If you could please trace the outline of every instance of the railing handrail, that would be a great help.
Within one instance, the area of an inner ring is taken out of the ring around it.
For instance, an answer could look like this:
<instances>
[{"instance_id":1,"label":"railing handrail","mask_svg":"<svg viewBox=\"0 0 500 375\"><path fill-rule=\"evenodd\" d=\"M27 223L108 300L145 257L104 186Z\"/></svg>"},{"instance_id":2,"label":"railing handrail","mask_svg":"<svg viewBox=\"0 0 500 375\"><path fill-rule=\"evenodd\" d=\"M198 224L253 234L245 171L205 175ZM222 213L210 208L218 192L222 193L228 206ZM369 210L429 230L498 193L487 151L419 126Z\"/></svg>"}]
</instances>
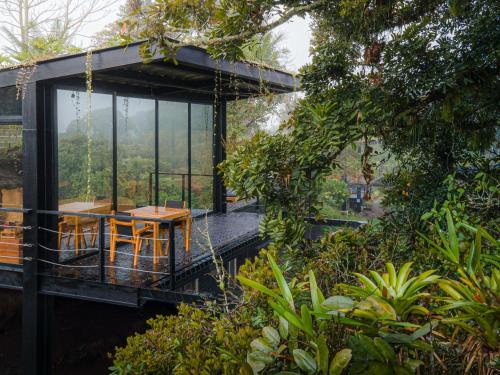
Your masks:
<instances>
[{"instance_id":1,"label":"railing handrail","mask_svg":"<svg viewBox=\"0 0 500 375\"><path fill-rule=\"evenodd\" d=\"M114 218L119 220L128 221L139 221L154 222L168 224L168 242L170 247L168 252L169 266L170 289L175 290L176 275L175 252L175 235L174 231L175 225L179 220L175 219L165 219L137 216L132 216L116 214L103 214L89 213L54 210L19 208L0 208L0 212L12 212L23 213L31 215L53 215L58 217L62 215L69 216L90 217L98 220L98 226L97 235L98 245L97 252L99 256L98 261L99 279L103 284L106 280L105 268L111 266L106 266L105 261L105 240L106 230L105 232L106 219ZM53 265L67 267L70 265L50 261L45 258L40 258L36 255L22 258L26 261L38 261ZM50 250L42 244L37 239L35 243L22 244L29 247L37 246L34 254L39 254L38 247L43 249ZM28 226L22 228L25 230L32 230L49 229L38 226L35 228Z\"/></svg>"}]
</instances>

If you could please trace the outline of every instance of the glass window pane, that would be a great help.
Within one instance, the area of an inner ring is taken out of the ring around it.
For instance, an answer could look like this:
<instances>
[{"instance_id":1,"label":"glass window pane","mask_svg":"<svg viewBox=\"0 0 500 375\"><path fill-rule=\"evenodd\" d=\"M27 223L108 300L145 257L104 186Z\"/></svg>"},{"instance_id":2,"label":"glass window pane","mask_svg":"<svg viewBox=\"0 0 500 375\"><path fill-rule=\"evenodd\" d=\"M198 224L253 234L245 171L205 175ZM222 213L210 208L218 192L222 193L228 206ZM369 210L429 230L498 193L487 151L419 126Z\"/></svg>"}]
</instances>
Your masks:
<instances>
[{"instance_id":1,"label":"glass window pane","mask_svg":"<svg viewBox=\"0 0 500 375\"><path fill-rule=\"evenodd\" d=\"M159 106L159 201L160 205L164 204L165 200L174 201L187 201L188 197L188 180L187 176L188 170L188 104L180 102L159 101Z\"/></svg>"},{"instance_id":2,"label":"glass window pane","mask_svg":"<svg viewBox=\"0 0 500 375\"><path fill-rule=\"evenodd\" d=\"M192 166L192 207L202 209L213 209L213 105L192 104L191 109L191 126L192 154L191 158Z\"/></svg>"},{"instance_id":3,"label":"glass window pane","mask_svg":"<svg viewBox=\"0 0 500 375\"><path fill-rule=\"evenodd\" d=\"M2 208L23 208L22 153L22 125L4 125L0 127L0 200ZM7 263L20 264L22 261L22 236L23 214L16 212L0 212L0 263Z\"/></svg>"},{"instance_id":4,"label":"glass window pane","mask_svg":"<svg viewBox=\"0 0 500 375\"><path fill-rule=\"evenodd\" d=\"M17 90L15 86L6 87L0 88L0 116L22 116L22 100L17 100Z\"/></svg>"},{"instance_id":5,"label":"glass window pane","mask_svg":"<svg viewBox=\"0 0 500 375\"><path fill-rule=\"evenodd\" d=\"M101 212L109 212L111 208L112 190L112 95L93 93L91 99L91 103L87 103L87 93L78 91L57 90L57 113L58 149L59 209L73 211L74 205L67 205L71 203L90 202L103 206ZM86 116L90 109L91 114L90 119Z\"/></svg>"},{"instance_id":6,"label":"glass window pane","mask_svg":"<svg viewBox=\"0 0 500 375\"><path fill-rule=\"evenodd\" d=\"M154 188L154 180L153 175L155 168L155 100L124 97L117 97L117 146L118 168L117 172L118 184L118 209L122 211L139 206L148 205Z\"/></svg>"}]
</instances>

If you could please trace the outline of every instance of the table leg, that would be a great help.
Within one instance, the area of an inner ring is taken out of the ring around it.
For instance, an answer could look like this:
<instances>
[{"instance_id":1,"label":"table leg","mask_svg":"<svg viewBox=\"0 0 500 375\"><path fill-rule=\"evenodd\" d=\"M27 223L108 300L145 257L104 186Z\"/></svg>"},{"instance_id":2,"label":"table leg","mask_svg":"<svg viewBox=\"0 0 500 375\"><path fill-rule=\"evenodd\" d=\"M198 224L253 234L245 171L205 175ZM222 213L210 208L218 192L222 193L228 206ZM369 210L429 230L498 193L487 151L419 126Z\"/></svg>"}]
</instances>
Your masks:
<instances>
[{"instance_id":1,"label":"table leg","mask_svg":"<svg viewBox=\"0 0 500 375\"><path fill-rule=\"evenodd\" d=\"M188 252L190 251L191 237L191 228L192 220L190 216L187 220L187 222L186 227L187 225L186 234L186 252Z\"/></svg>"}]
</instances>

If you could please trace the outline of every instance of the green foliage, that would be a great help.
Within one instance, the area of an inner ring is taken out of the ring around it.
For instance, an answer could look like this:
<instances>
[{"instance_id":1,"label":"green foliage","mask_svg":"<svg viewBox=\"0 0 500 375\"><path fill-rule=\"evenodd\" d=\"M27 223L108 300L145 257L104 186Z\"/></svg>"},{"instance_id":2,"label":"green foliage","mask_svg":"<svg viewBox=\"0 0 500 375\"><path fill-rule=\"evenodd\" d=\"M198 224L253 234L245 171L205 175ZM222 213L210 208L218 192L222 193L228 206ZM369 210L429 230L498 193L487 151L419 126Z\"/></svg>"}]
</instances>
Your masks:
<instances>
[{"instance_id":1,"label":"green foliage","mask_svg":"<svg viewBox=\"0 0 500 375\"><path fill-rule=\"evenodd\" d=\"M258 330L254 329L244 313L231 316L223 315L219 317L208 309L203 309L186 305L181 305L177 316L159 316L148 321L150 328L143 334L138 334L128 338L126 347L117 349L113 359L112 373L117 374L207 374L233 374L245 367L246 352L251 342L258 334Z\"/></svg>"},{"instance_id":2,"label":"green foliage","mask_svg":"<svg viewBox=\"0 0 500 375\"><path fill-rule=\"evenodd\" d=\"M472 226L464 222L455 222L451 211L445 207L446 229L442 230L437 220L434 224L437 239L433 239L423 236L427 244L444 259L457 273L439 281L440 287L447 295L438 299L443 303L437 310L446 316L440 321L452 327L455 331L462 330L468 334L462 345L465 356L462 360L468 371L473 367L480 373L492 373L494 367L498 367L498 354L500 347L498 340L498 331L500 327L500 257L498 240L481 226ZM462 233L468 231L468 236Z\"/></svg>"},{"instance_id":3,"label":"green foliage","mask_svg":"<svg viewBox=\"0 0 500 375\"><path fill-rule=\"evenodd\" d=\"M429 315L429 311L417 303L429 298L429 294L420 291L440 278L430 271L409 279L411 264L407 264L397 273L392 265L388 264L388 273L381 276L374 272L376 283L361 275L358 276L366 288L351 287L347 288L361 301L357 301L345 296L333 296L325 298L318 286L314 272L309 271L310 306L303 304L297 309L290 289L284 277L272 256L267 256L280 291L274 291L259 283L241 276L237 279L246 287L257 290L269 298L268 302L280 320L279 331L269 326L261 338L254 340L247 360L255 372L272 369L285 371L292 370L296 366L308 373L322 373L335 372L339 363L346 363L341 358L350 357L350 352L345 352L337 358L340 362L332 362L329 366L328 341L328 322L333 321L338 324L353 328L365 333L350 337L351 348L357 355L351 370L355 373L361 373L372 366L378 369L376 373L386 373L392 369L398 373L412 373L422 364L409 354L408 350L431 351L431 347L422 339L436 325L435 321L422 325L406 321L413 313ZM393 347L405 351L406 355L397 358ZM296 346L310 341L310 347L305 350ZM295 363L288 363L285 358L293 358ZM407 329L413 330L412 334L403 333ZM288 350L293 356L284 355ZM373 340L365 334L375 337Z\"/></svg>"},{"instance_id":4,"label":"green foliage","mask_svg":"<svg viewBox=\"0 0 500 375\"><path fill-rule=\"evenodd\" d=\"M499 157L487 158L481 155L471 154L469 163L460 167L459 171L453 175L449 175L445 181L447 187L446 198L440 205L435 201L433 208L422 216L422 220L429 221L433 220L443 223L446 221L446 212L450 211L454 220L468 223L472 225L482 225L492 230L496 231L499 224L498 213L500 209L500 181L498 171L498 167Z\"/></svg>"},{"instance_id":5,"label":"green foliage","mask_svg":"<svg viewBox=\"0 0 500 375\"><path fill-rule=\"evenodd\" d=\"M324 205L335 207L340 207L350 195L350 191L346 182L333 179L326 179L326 180L322 187L321 195L321 199Z\"/></svg>"},{"instance_id":6,"label":"green foliage","mask_svg":"<svg viewBox=\"0 0 500 375\"><path fill-rule=\"evenodd\" d=\"M256 290L270 297L268 303L279 317L279 330L269 326L264 328L262 337L254 340L251 345L252 350L247 357L247 361L256 374L265 369L273 369L271 373L281 370L286 371L298 368L307 373L335 374L340 372L350 361L350 350L344 350L338 353L330 361L330 355L325 336L326 326L320 317L313 320L313 314L324 311L321 306L325 299L317 285L314 273L310 272L309 276L310 296L314 311L310 311L306 304L302 304L299 311L297 311L293 294L281 271L271 255L267 256L280 292L276 292L257 282L239 275L238 280L247 287ZM298 347L305 340L309 340L308 344L303 349ZM293 362L288 364L286 358L293 358Z\"/></svg>"},{"instance_id":7,"label":"green foliage","mask_svg":"<svg viewBox=\"0 0 500 375\"><path fill-rule=\"evenodd\" d=\"M320 188L324 178L330 173L335 164L334 158L356 135L358 131L346 129L342 120L347 105L337 106L329 103L312 106L305 103L297 112L288 126L289 132L273 135L258 133L248 142L240 146L220 167L224 175L224 183L230 187L242 198L260 197L266 201L266 217L261 225L262 232L270 236L275 244L282 245L286 242L291 247L303 241L305 230L304 217L313 216L318 212ZM351 117L353 125L357 123L357 111L351 107Z\"/></svg>"},{"instance_id":8,"label":"green foliage","mask_svg":"<svg viewBox=\"0 0 500 375\"><path fill-rule=\"evenodd\" d=\"M363 287L349 286L345 286L350 295L369 300L376 310L372 317L376 318L382 312L389 320L398 321L406 321L410 314L416 314L429 315L429 310L416 302L430 297L430 293L420 291L436 281L441 277L437 275L433 275L434 270L430 270L411 278L409 276L411 272L411 263L405 263L397 273L392 263L387 263L387 272L381 275L375 271L370 271L372 280L362 274L356 273L357 278ZM363 312L364 316L368 312Z\"/></svg>"},{"instance_id":9,"label":"green foliage","mask_svg":"<svg viewBox=\"0 0 500 375\"><path fill-rule=\"evenodd\" d=\"M447 228L446 233L436 224L436 230L439 236L439 243L426 238L428 244L456 268L458 280L449 278L439 282L439 286L448 296L441 299L447 304L440 308L442 312L451 311L457 312L454 317L444 319L443 322L458 326L478 338L491 349L496 351L499 347L498 340L498 330L500 326L500 261L499 244L497 240L481 227L473 227L463 223L454 224L450 210L446 210ZM474 233L474 240L469 243L468 249L459 238L458 232L461 228ZM489 252L484 244L486 240L492 247Z\"/></svg>"}]
</instances>

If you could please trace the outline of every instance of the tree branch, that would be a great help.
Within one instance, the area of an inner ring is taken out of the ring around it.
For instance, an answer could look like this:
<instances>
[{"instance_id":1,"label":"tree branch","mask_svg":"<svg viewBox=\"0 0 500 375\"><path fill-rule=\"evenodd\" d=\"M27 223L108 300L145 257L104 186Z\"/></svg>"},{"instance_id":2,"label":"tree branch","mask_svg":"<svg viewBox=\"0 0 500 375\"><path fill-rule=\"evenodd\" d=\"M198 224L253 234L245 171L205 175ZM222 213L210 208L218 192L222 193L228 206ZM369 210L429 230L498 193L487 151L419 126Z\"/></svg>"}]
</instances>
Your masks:
<instances>
[{"instance_id":1,"label":"tree branch","mask_svg":"<svg viewBox=\"0 0 500 375\"><path fill-rule=\"evenodd\" d=\"M264 34L287 22L295 16L303 14L318 8L322 6L328 2L324 0L322 1L318 1L308 5L303 6L295 7L284 13L281 17L274 21L268 24L263 25L259 27L254 30L247 30L239 34L232 35L225 37L210 39L204 44L209 45L213 45L237 41L249 38L256 34Z\"/></svg>"}]
</instances>

